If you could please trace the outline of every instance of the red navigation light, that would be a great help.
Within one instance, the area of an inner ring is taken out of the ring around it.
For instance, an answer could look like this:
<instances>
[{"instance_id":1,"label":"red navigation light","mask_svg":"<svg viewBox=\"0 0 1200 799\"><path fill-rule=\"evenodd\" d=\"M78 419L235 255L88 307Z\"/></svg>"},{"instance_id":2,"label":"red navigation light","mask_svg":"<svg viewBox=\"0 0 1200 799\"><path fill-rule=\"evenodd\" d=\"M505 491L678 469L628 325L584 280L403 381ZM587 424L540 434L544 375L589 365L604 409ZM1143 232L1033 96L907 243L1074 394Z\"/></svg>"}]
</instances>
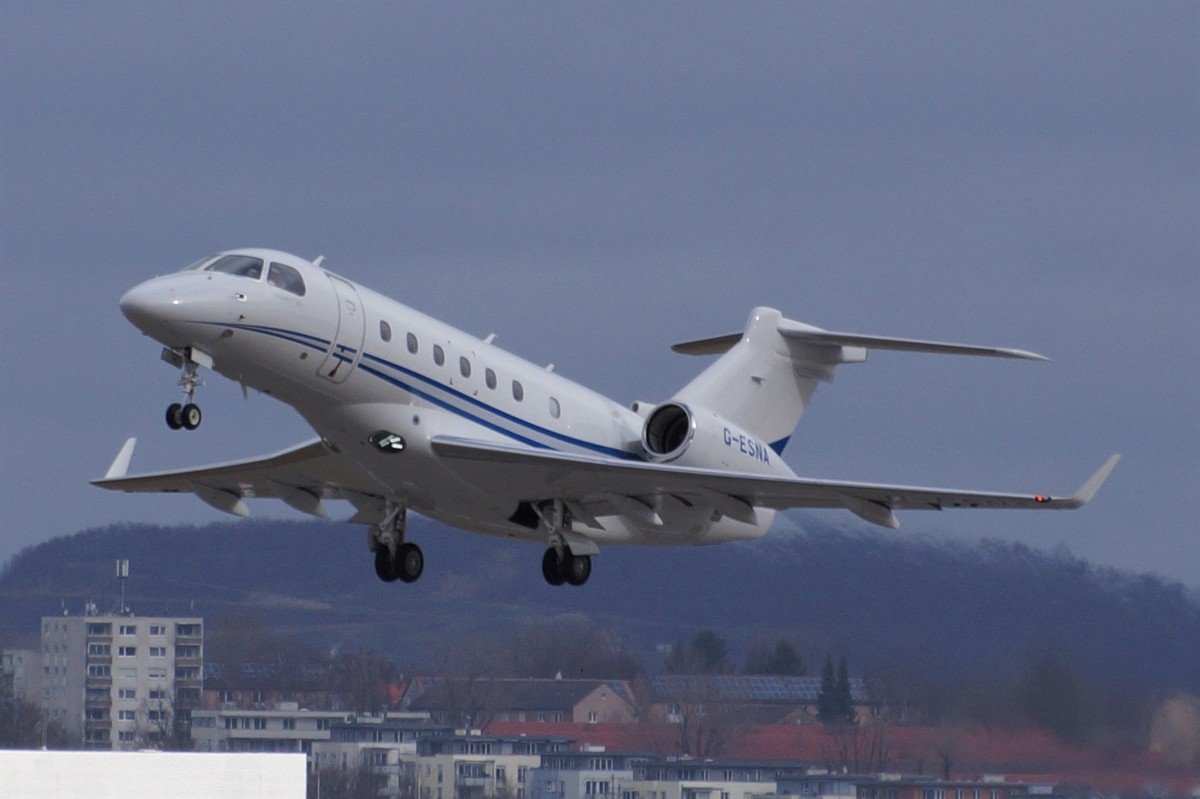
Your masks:
<instances>
[{"instance_id":1,"label":"red navigation light","mask_svg":"<svg viewBox=\"0 0 1200 799\"><path fill-rule=\"evenodd\" d=\"M1043 495L1039 494L1034 497L1035 502L1040 503L1045 503L1049 501L1049 498Z\"/></svg>"}]
</instances>

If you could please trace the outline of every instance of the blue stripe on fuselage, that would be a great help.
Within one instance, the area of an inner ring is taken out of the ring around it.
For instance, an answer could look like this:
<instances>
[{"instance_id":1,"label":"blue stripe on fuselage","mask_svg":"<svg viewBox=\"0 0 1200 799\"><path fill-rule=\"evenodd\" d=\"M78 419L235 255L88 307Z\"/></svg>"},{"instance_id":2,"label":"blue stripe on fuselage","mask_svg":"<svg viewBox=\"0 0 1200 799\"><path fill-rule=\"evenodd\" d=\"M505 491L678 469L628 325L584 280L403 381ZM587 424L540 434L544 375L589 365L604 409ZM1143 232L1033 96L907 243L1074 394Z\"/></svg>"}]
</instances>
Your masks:
<instances>
[{"instance_id":1,"label":"blue stripe on fuselage","mask_svg":"<svg viewBox=\"0 0 1200 799\"><path fill-rule=\"evenodd\" d=\"M504 420L569 445L621 459L639 459L635 454L569 436L540 426L449 387L421 373L364 351L359 367L368 373L388 383L480 425L536 448L555 449L550 445L537 441L454 405L427 392L363 363L368 360L425 383L458 399L473 405ZM331 341L297 331L257 325L206 322L202 323L254 332L286 340L324 352L328 350ZM340 344L339 348L352 354L358 351Z\"/></svg>"}]
</instances>

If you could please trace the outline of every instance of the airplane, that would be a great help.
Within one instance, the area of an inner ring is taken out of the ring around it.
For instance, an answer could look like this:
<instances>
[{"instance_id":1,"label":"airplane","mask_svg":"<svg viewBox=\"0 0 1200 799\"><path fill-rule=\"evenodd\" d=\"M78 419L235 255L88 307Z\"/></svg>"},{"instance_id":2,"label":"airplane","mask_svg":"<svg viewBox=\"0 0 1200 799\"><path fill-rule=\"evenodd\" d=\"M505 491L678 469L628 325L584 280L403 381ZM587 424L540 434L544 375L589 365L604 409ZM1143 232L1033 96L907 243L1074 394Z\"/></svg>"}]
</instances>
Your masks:
<instances>
[{"instance_id":1,"label":"airplane","mask_svg":"<svg viewBox=\"0 0 1200 799\"><path fill-rule=\"evenodd\" d=\"M190 493L223 512L248 517L247 498L275 498L306 514L327 518L326 501L345 500L355 509L349 521L366 526L376 574L384 582L414 582L425 569L422 549L406 537L409 510L465 530L546 544L541 566L547 584L586 584L601 545L699 545L761 538L779 510L793 508L842 508L873 524L898 530L896 511L960 508L1075 509L1090 501L1118 462L1115 454L1073 494L1059 497L799 478L781 457L818 384L831 380L837 366L864 362L870 349L1047 361L1024 350L834 332L787 319L777 309L755 307L742 331L673 345L674 352L717 359L664 402L623 405L495 346L493 333L482 340L388 298L304 258L271 249L234 249L203 259L181 271L142 282L122 296L119 309L134 326L163 345L162 358L177 369L184 402L169 405L165 420L172 429L194 430L203 420L196 398L202 367L290 405L311 425L317 437L274 455L173 471L128 475L136 438L128 439L97 486L118 491Z\"/></svg>"}]
</instances>

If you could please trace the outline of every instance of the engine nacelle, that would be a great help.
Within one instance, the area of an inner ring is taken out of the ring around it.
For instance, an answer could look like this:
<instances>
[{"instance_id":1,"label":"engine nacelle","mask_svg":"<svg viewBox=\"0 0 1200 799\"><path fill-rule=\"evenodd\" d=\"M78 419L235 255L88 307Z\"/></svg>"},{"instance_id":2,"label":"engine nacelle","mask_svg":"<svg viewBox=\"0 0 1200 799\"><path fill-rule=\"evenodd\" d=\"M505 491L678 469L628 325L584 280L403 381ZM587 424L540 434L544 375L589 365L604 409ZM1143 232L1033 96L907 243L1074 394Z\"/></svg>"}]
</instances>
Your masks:
<instances>
[{"instance_id":1,"label":"engine nacelle","mask_svg":"<svg viewBox=\"0 0 1200 799\"><path fill-rule=\"evenodd\" d=\"M704 468L716 468L741 472L779 473L784 468L778 454L767 443L747 433L740 427L707 409L671 400L662 404L648 414L643 430L642 443L645 457L654 462Z\"/></svg>"}]
</instances>

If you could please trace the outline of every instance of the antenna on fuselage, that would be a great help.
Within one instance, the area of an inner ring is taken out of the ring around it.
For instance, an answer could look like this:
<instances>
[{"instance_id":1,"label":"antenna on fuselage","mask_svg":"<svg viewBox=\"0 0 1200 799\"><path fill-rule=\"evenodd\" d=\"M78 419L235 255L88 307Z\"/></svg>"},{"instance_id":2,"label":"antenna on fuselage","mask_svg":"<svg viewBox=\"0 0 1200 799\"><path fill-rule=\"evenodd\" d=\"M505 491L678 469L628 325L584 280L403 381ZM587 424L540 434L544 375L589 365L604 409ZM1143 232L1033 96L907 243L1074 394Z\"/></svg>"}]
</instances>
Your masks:
<instances>
[{"instance_id":1,"label":"antenna on fuselage","mask_svg":"<svg viewBox=\"0 0 1200 799\"><path fill-rule=\"evenodd\" d=\"M496 337L496 333L488 333L487 337L483 341L484 344L490 344L494 341Z\"/></svg>"},{"instance_id":2,"label":"antenna on fuselage","mask_svg":"<svg viewBox=\"0 0 1200 799\"><path fill-rule=\"evenodd\" d=\"M317 256L317 258L312 261L312 265L319 268L325 259L325 256L322 254Z\"/></svg>"}]
</instances>

